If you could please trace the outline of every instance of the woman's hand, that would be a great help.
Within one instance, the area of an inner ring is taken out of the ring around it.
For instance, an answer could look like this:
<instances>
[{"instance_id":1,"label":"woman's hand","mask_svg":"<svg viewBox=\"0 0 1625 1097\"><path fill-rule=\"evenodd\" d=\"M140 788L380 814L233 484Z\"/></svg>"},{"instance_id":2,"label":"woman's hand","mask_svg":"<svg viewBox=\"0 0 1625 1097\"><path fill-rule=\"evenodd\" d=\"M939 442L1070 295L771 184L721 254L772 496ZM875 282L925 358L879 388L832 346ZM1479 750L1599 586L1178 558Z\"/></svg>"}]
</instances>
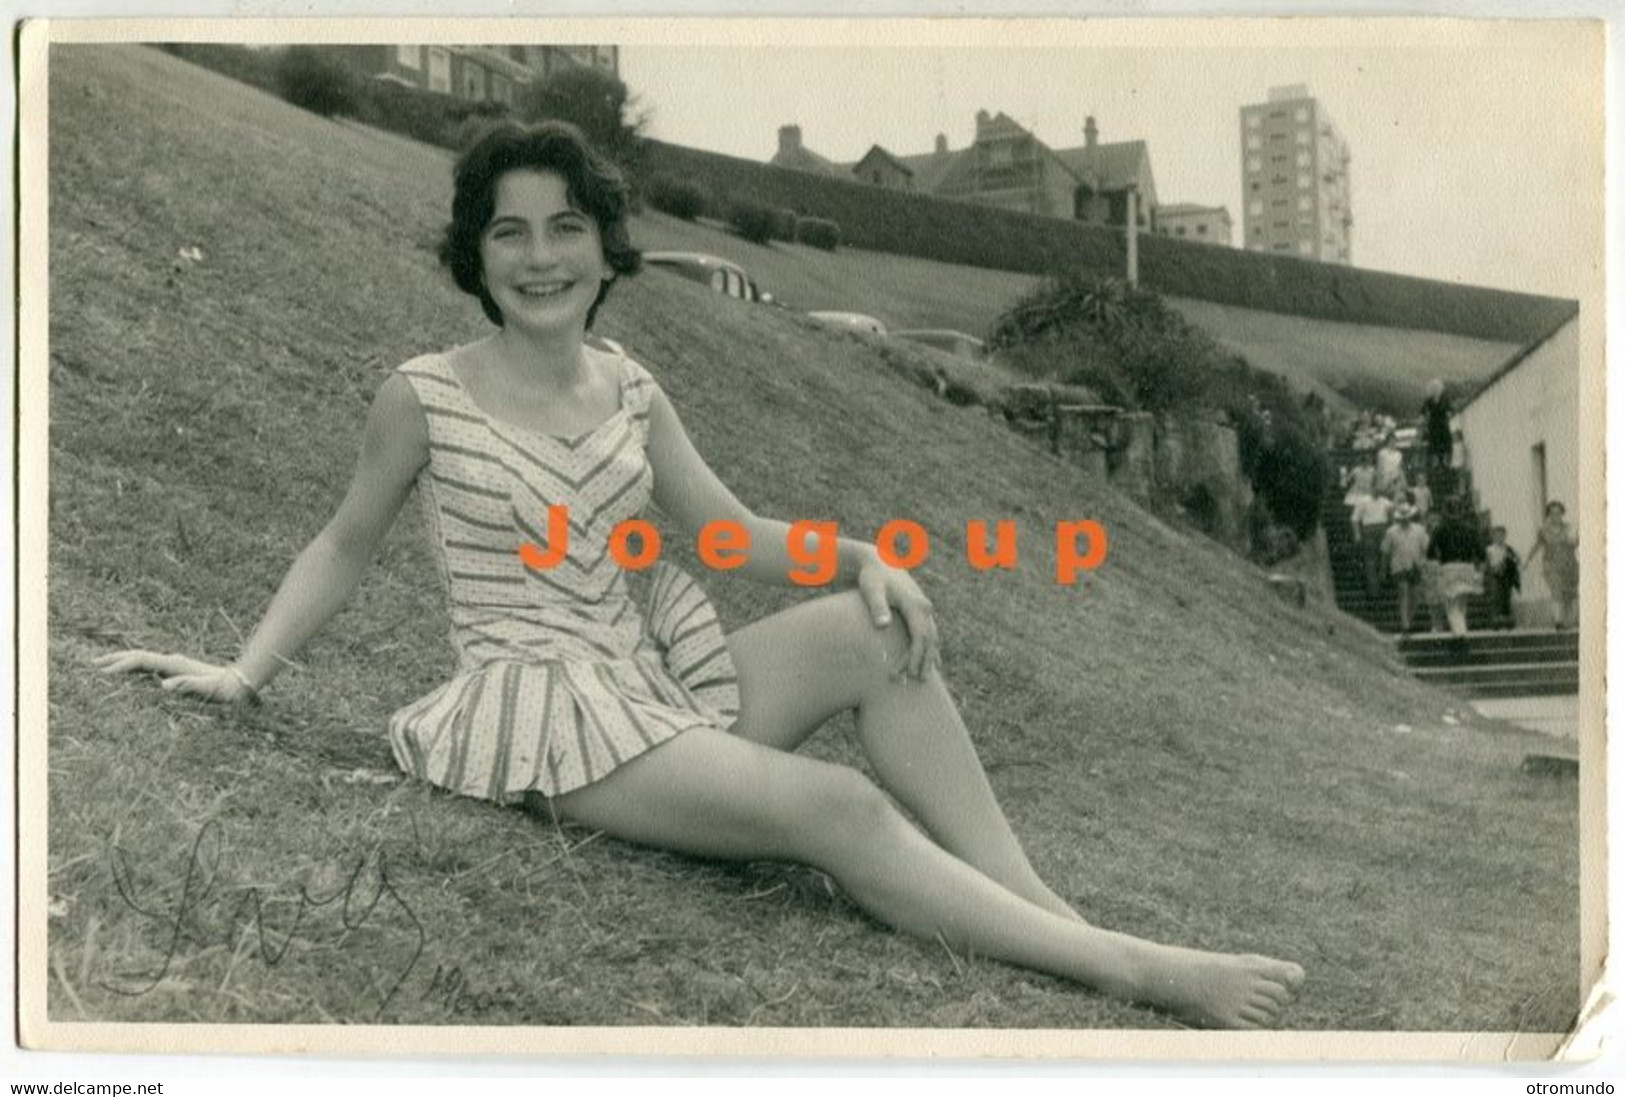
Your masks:
<instances>
[{"instance_id":1,"label":"woman's hand","mask_svg":"<svg viewBox=\"0 0 1625 1097\"><path fill-rule=\"evenodd\" d=\"M237 704L258 701L258 693L236 665L218 666L176 654L167 654L138 650L128 650L101 656L94 662L103 673L146 672L160 675L162 688L167 691L196 695L212 701Z\"/></svg>"},{"instance_id":2,"label":"woman's hand","mask_svg":"<svg viewBox=\"0 0 1625 1097\"><path fill-rule=\"evenodd\" d=\"M892 567L877 559L871 559L861 566L855 583L877 628L890 624L892 607L901 613L910 643L906 666L893 672L893 679L905 674L921 681L928 671L940 667L939 637L932 604L908 571Z\"/></svg>"}]
</instances>

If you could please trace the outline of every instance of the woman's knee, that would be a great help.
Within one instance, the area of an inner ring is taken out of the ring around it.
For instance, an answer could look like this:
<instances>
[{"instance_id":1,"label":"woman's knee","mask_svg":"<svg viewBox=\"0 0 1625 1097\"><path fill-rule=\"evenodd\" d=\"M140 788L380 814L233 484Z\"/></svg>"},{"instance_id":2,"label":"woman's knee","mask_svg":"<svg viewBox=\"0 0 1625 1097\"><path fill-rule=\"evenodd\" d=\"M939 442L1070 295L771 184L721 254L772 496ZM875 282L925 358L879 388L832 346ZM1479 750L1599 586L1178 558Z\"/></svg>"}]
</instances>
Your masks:
<instances>
[{"instance_id":1,"label":"woman's knee","mask_svg":"<svg viewBox=\"0 0 1625 1097\"><path fill-rule=\"evenodd\" d=\"M858 591L847 591L821 599L821 606L828 618L826 636L840 656L858 660L861 667L873 673L881 680L886 679L907 660L910 642L906 627L898 613L891 610L887 624L877 626L872 612L863 596Z\"/></svg>"},{"instance_id":2,"label":"woman's knee","mask_svg":"<svg viewBox=\"0 0 1625 1097\"><path fill-rule=\"evenodd\" d=\"M830 766L828 771L799 798L799 808L788 821L805 843L808 859L826 869L837 870L854 854L867 848L899 822L906 823L886 793L859 771L845 766Z\"/></svg>"}]
</instances>

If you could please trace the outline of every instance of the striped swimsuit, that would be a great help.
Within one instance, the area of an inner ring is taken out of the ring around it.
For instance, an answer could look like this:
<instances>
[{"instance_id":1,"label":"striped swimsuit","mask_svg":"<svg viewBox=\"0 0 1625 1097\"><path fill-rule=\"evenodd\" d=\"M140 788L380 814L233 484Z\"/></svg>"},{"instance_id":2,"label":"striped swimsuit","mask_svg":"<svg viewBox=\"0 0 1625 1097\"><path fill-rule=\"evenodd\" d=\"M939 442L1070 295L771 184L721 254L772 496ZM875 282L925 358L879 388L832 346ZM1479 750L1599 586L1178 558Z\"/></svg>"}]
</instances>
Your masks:
<instances>
[{"instance_id":1,"label":"striped swimsuit","mask_svg":"<svg viewBox=\"0 0 1625 1097\"><path fill-rule=\"evenodd\" d=\"M491 419L468 396L444 357L430 354L399 367L413 388L429 425L429 459L417 483L451 613L451 640L459 660L455 678L393 714L388 728L395 759L407 773L464 795L508 803L533 790L554 797L599 779L629 759L692 727L728 728L738 713L737 679L719 621L705 592L681 569L663 562L640 574L626 571L606 551L612 527L645 509L653 478L645 456L653 377L629 358L587 347L583 353L620 376L620 409L593 430L569 438L535 433ZM549 504L569 507L569 548L565 559L549 570L528 568L517 553L524 541L546 550Z\"/></svg>"}]
</instances>

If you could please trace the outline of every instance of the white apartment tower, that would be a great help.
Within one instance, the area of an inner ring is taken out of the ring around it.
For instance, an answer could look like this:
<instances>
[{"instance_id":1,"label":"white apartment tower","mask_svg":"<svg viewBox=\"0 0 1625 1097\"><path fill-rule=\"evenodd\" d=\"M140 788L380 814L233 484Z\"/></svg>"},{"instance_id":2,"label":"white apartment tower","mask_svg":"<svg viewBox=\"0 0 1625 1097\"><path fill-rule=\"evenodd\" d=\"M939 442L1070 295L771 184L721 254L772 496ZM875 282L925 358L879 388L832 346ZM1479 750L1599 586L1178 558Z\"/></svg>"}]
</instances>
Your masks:
<instances>
[{"instance_id":1,"label":"white apartment tower","mask_svg":"<svg viewBox=\"0 0 1625 1097\"><path fill-rule=\"evenodd\" d=\"M1350 156L1345 142L1331 118L1303 84L1269 88L1267 102L1243 106L1240 111L1243 176L1243 244L1246 249L1351 264Z\"/></svg>"}]
</instances>

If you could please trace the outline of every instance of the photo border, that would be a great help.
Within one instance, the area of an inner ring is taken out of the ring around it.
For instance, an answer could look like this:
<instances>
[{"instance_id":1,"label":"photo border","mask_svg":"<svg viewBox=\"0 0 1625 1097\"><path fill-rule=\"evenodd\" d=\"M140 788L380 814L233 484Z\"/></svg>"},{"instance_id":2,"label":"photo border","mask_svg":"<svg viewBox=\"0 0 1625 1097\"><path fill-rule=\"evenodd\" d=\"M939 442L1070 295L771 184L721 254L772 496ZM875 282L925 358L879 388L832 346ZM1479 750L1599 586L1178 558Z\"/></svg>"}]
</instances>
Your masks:
<instances>
[{"instance_id":1,"label":"photo border","mask_svg":"<svg viewBox=\"0 0 1625 1097\"><path fill-rule=\"evenodd\" d=\"M1006 19L651 19L618 17L548 19L108 19L30 22L20 40L19 286L18 489L18 959L19 1034L28 1046L69 1050L164 1052L376 1052L409 1045L416 1054L760 1055L890 1057L1318 1060L1491 1062L1588 1054L1598 1029L1612 1024L1610 985L1602 971L1611 915L1605 886L1606 768L1603 683L1605 597L1603 507L1605 389L1602 234L1597 239L1587 292L1580 297L1581 433L1579 523L1589 534L1582 546L1582 604L1589 642L1581 647L1581 956L1587 995L1580 1023L1572 1034L1327 1032L1214 1033L1106 1030L531 1028L522 1027L79 1024L46 1019L46 733L46 586L43 582L48 541L44 502L48 488L48 399L47 52L50 44L162 41L500 41L540 26L564 38L632 45L820 45L861 30L866 45L905 33L910 44L997 46L1065 43L1076 33L1095 45L1144 46L1148 30L1183 43L1187 33L1223 38L1244 22L1295 46L1389 44L1400 27L1448 39L1494 31L1493 24L1445 19L1382 18L1114 20ZM1604 76L1603 28L1593 20L1526 20L1591 34L1599 81ZM1596 160L1602 161L1603 103L1591 104Z\"/></svg>"}]
</instances>

